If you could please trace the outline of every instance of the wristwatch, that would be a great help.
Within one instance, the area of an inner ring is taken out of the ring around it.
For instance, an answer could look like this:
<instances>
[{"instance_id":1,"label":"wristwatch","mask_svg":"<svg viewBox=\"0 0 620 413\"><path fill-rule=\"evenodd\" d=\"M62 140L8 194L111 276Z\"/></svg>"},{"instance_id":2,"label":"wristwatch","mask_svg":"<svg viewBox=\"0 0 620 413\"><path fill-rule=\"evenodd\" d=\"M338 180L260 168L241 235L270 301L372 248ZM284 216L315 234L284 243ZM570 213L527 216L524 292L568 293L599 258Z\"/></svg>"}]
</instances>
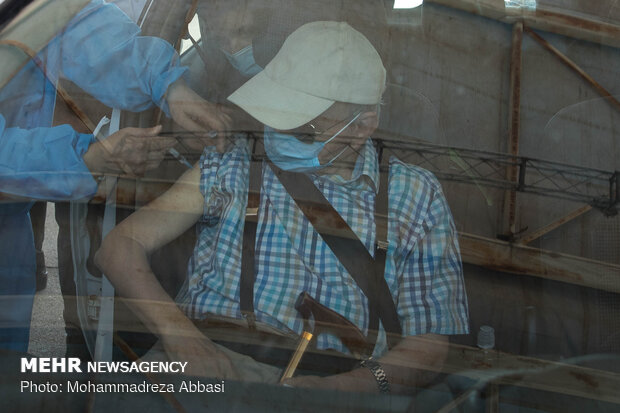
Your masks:
<instances>
[{"instance_id":1,"label":"wristwatch","mask_svg":"<svg viewBox=\"0 0 620 413\"><path fill-rule=\"evenodd\" d=\"M385 373L380 363L370 357L366 359L364 359L360 362L360 366L369 369L374 376L377 382L378 387L381 393L390 393L390 386Z\"/></svg>"}]
</instances>

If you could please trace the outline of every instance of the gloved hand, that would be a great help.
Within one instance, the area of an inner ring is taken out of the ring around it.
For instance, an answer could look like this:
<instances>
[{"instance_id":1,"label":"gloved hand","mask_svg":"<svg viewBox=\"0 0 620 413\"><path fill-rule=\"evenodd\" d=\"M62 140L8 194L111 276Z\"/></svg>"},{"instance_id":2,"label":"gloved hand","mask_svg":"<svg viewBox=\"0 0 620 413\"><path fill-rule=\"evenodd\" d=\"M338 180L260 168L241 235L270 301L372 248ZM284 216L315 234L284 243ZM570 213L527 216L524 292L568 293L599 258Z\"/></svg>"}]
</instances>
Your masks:
<instances>
[{"instance_id":1,"label":"gloved hand","mask_svg":"<svg viewBox=\"0 0 620 413\"><path fill-rule=\"evenodd\" d=\"M187 131L193 133L198 137L208 139L213 137L213 132L221 132L230 129L232 123L231 114L231 110L221 105L211 103L205 100L188 87L182 79L172 84L168 90L167 100L170 109L170 113L175 122ZM202 146L196 149L202 150Z\"/></svg>"},{"instance_id":2,"label":"gloved hand","mask_svg":"<svg viewBox=\"0 0 620 413\"><path fill-rule=\"evenodd\" d=\"M123 173L133 176L140 176L146 171L157 167L162 160L165 154L176 142L175 138L158 136L162 127L159 125L152 128L124 128L111 135L104 140L93 143L89 148L83 158L90 171L94 174L116 174Z\"/></svg>"}]
</instances>

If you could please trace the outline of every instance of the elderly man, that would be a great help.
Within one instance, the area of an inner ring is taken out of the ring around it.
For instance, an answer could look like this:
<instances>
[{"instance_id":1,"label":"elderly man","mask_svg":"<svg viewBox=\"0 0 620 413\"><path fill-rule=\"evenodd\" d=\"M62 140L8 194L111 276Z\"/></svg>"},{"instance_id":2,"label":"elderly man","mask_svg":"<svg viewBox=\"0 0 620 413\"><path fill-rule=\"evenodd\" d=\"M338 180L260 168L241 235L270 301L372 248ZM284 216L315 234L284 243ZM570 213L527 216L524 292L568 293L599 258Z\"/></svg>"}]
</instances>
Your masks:
<instances>
[{"instance_id":1,"label":"elderly man","mask_svg":"<svg viewBox=\"0 0 620 413\"><path fill-rule=\"evenodd\" d=\"M106 238L96 260L123 296L134 298L132 306L149 327L160 336L163 348L170 359L189 359L190 373L277 383L282 370L256 362L208 340L210 319L248 320L249 328L285 335L301 335L305 322L294 306L302 292L355 325L372 342L374 360L345 373L325 377L301 376L285 380L292 385L371 391L421 384L422 376L406 366L423 364L438 370L446 354L447 335L468 333L467 307L456 235L449 208L435 177L428 171L390 159L388 186L380 188L378 157L369 138L377 126L379 106L385 83L385 70L377 52L364 36L343 22L312 22L291 33L273 61L228 98L265 125L264 144L266 156L261 175L250 174L251 145L237 136L224 154L207 147L199 163L173 186L168 192L121 223ZM188 268L187 281L175 304L155 281L146 256L199 221L198 241ZM337 248L301 207L300 193L315 192L334 208L363 250ZM365 262L362 255L371 254L376 260L375 201L380 190L387 191L388 211L387 249L376 288L363 288L364 278L375 270L365 267L366 274L353 274L356 260ZM348 352L347 346L334 334L320 334L316 339L315 348ZM256 226L245 222L248 188L260 190ZM396 345L385 333L388 327L403 338ZM381 289L388 292L389 304L372 296ZM377 335L372 328L380 318Z\"/></svg>"}]
</instances>

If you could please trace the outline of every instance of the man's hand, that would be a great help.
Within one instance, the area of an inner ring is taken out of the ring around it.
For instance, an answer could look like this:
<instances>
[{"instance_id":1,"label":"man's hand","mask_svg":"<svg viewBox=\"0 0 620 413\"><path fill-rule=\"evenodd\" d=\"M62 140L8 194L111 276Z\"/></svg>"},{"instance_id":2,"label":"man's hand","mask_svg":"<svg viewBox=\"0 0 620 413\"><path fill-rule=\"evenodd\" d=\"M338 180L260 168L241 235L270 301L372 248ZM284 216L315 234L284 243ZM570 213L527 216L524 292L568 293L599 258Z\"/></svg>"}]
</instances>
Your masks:
<instances>
[{"instance_id":1,"label":"man's hand","mask_svg":"<svg viewBox=\"0 0 620 413\"><path fill-rule=\"evenodd\" d=\"M182 79L172 84L168 91L167 99L171 115L175 122L189 132L195 133L198 136L207 136L208 133L214 131L224 131L230 129L232 121L230 115L231 111L223 106L211 103L203 99L186 85Z\"/></svg>"},{"instance_id":2,"label":"man's hand","mask_svg":"<svg viewBox=\"0 0 620 413\"><path fill-rule=\"evenodd\" d=\"M142 175L145 171L156 168L162 160L167 150L177 142L174 138L157 136L161 130L161 125L151 128L124 128L106 138L91 145L83 158L87 166L93 174L104 173L123 173L134 176Z\"/></svg>"},{"instance_id":3,"label":"man's hand","mask_svg":"<svg viewBox=\"0 0 620 413\"><path fill-rule=\"evenodd\" d=\"M401 394L411 394L413 388L427 385L437 373L442 371L443 363L448 354L449 342L447 336L427 333L419 336L408 336L378 360L386 374L392 393ZM362 367L343 373L326 377L308 376L299 376L288 379L283 382L295 387L307 387L338 390L343 391L368 392L375 393L379 391L376 378L367 368Z\"/></svg>"},{"instance_id":4,"label":"man's hand","mask_svg":"<svg viewBox=\"0 0 620 413\"><path fill-rule=\"evenodd\" d=\"M294 387L303 387L341 391L377 393L379 391L375 378L369 370L363 368L361 369L356 369L346 373L323 377L309 375L293 377L285 380L283 383Z\"/></svg>"}]
</instances>

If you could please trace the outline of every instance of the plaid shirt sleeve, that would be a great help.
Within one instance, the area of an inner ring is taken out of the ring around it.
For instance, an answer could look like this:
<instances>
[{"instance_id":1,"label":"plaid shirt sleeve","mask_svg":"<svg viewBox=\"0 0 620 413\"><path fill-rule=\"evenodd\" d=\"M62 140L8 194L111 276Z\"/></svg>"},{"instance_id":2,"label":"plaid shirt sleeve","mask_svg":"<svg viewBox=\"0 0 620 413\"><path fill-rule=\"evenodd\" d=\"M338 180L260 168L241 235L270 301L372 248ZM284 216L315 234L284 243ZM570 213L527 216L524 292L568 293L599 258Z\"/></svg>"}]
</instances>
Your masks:
<instances>
[{"instance_id":1,"label":"plaid shirt sleeve","mask_svg":"<svg viewBox=\"0 0 620 413\"><path fill-rule=\"evenodd\" d=\"M427 333L444 334L465 334L469 333L467 300L464 286L462 266L456 230L449 207L437 179L428 171L399 163L392 165L395 170L390 183L390 194L398 193L394 198L390 196L390 203L395 198L399 201L390 205L391 213L396 206L401 217L398 221L398 253L396 260L398 292L397 307L403 329L403 335L418 335Z\"/></svg>"}]
</instances>

